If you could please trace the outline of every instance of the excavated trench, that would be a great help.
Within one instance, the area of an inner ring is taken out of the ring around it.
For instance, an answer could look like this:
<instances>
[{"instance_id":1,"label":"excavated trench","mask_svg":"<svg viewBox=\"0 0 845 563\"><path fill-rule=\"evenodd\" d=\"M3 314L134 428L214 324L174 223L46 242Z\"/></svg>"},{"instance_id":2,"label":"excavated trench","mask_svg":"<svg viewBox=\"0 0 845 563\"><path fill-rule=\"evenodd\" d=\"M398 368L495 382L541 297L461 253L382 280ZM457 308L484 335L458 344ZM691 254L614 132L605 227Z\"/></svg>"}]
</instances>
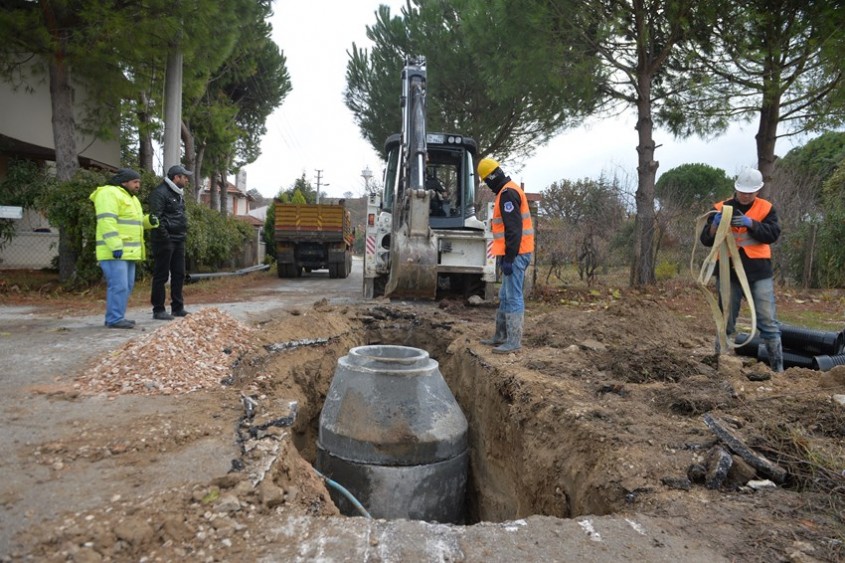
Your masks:
<instances>
[{"instance_id":1,"label":"excavated trench","mask_svg":"<svg viewBox=\"0 0 845 563\"><path fill-rule=\"evenodd\" d=\"M440 371L467 418L470 456L465 503L466 524L507 521L537 514L565 518L613 513L625 506L631 494L620 486L618 475L602 475L600 467L613 466L605 459L613 454L604 439L592 433L590 425L580 423L583 414L577 400L568 403L558 393L553 400L525 392L520 379L485 349L476 347L456 322L400 315L394 318L376 320L367 317L360 330L348 330L343 337L329 339L319 353L307 356L300 365L286 366L304 396L294 428L294 442L303 457L315 465L320 413L338 360L356 346L379 344L409 346L427 351L440 365ZM552 425L539 423L535 415L542 411L557 422Z\"/></svg>"}]
</instances>

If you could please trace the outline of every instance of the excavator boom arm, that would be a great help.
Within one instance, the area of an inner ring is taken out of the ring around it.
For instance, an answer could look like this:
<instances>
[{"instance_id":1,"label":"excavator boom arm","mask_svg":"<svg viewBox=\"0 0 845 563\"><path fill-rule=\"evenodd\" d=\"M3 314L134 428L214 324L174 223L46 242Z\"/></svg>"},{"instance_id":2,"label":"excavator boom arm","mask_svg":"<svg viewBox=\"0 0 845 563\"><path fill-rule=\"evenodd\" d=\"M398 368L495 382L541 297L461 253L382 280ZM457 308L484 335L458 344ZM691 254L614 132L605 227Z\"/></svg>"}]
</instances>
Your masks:
<instances>
[{"instance_id":1,"label":"excavator boom arm","mask_svg":"<svg viewBox=\"0 0 845 563\"><path fill-rule=\"evenodd\" d=\"M407 59L403 73L402 106L403 112L401 177L396 187L393 209L390 274L385 289L385 296L404 298L435 298L437 287L437 243L429 226L431 193L425 188L426 148L426 117L425 110L426 78L425 59Z\"/></svg>"}]
</instances>

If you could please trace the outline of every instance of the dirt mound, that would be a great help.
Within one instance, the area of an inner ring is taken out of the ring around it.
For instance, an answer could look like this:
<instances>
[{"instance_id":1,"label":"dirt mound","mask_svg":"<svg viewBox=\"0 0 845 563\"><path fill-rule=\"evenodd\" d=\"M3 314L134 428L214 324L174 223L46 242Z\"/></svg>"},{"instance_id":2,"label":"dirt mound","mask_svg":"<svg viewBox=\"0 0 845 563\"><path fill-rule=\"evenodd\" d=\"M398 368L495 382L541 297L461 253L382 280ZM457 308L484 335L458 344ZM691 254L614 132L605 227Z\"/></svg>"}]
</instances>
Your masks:
<instances>
[{"instance_id":1,"label":"dirt mound","mask_svg":"<svg viewBox=\"0 0 845 563\"><path fill-rule=\"evenodd\" d=\"M170 322L137 339L129 341L102 357L89 369L77 377L74 388L85 394L180 394L219 387L230 375L232 367L244 353L254 347L254 330L215 308L209 307Z\"/></svg>"}]
</instances>

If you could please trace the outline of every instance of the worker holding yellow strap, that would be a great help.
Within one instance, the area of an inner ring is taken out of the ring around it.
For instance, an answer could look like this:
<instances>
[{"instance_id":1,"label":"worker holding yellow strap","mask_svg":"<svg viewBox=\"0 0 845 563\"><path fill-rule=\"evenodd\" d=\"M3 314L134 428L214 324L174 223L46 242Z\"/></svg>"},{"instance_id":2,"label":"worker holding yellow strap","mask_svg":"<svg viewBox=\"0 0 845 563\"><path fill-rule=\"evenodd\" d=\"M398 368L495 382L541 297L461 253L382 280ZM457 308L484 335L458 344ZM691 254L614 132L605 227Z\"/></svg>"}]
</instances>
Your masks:
<instances>
[{"instance_id":1,"label":"worker holding yellow strap","mask_svg":"<svg viewBox=\"0 0 845 563\"><path fill-rule=\"evenodd\" d=\"M776 210L770 202L757 196L764 183L761 174L757 169L748 168L742 171L735 182L735 195L731 199L713 204L716 212L710 216L700 234L700 243L712 248L722 216L723 206L731 206L733 210L731 221L731 233L739 250L740 259L750 288L756 314L756 325L766 346L771 369L776 372L783 372L783 358L780 325L776 317L773 272L771 257L771 244L777 241L781 232ZM726 328L728 339L734 335L736 319L739 313L743 292L734 266L730 271L730 307ZM720 307L722 302L720 294Z\"/></svg>"}]
</instances>

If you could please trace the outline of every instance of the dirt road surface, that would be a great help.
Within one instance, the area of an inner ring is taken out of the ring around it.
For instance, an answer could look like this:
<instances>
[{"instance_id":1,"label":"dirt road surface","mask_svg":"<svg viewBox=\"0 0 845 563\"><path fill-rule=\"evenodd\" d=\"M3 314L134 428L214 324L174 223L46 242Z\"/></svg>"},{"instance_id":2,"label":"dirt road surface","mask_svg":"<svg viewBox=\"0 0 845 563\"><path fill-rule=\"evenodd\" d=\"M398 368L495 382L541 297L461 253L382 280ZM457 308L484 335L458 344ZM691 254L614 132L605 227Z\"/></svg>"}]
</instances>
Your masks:
<instances>
[{"instance_id":1,"label":"dirt road surface","mask_svg":"<svg viewBox=\"0 0 845 563\"><path fill-rule=\"evenodd\" d=\"M616 289L568 291L529 304L522 352L498 357L477 341L492 330L496 305L469 306L463 302L417 303L361 300L360 261L348 280L330 280L324 271L293 280L270 277L239 292L240 301L197 303L186 294L193 316L167 323L152 320L147 307L132 308L136 330L103 329L101 312L69 316L46 305L0 305L0 409L2 420L0 471L0 561L75 561L836 561L845 553L843 523L845 408L833 398L845 393L845 369L822 373L794 368L777 375L753 360L712 356L712 340L698 318L670 306L671 295L620 294ZM338 359L355 346L382 342L425 348L436 360L470 423L470 472L465 525L341 516L313 468L320 410ZM756 451L787 469L786 481L757 488L750 486L767 479L735 454L726 480L710 487L712 474L698 478L694 467L705 468L719 441L701 418L709 412ZM289 415L292 400L298 405L293 426L256 426ZM249 397L257 414L247 420L244 397ZM829 469L839 455L839 474Z\"/></svg>"}]
</instances>

